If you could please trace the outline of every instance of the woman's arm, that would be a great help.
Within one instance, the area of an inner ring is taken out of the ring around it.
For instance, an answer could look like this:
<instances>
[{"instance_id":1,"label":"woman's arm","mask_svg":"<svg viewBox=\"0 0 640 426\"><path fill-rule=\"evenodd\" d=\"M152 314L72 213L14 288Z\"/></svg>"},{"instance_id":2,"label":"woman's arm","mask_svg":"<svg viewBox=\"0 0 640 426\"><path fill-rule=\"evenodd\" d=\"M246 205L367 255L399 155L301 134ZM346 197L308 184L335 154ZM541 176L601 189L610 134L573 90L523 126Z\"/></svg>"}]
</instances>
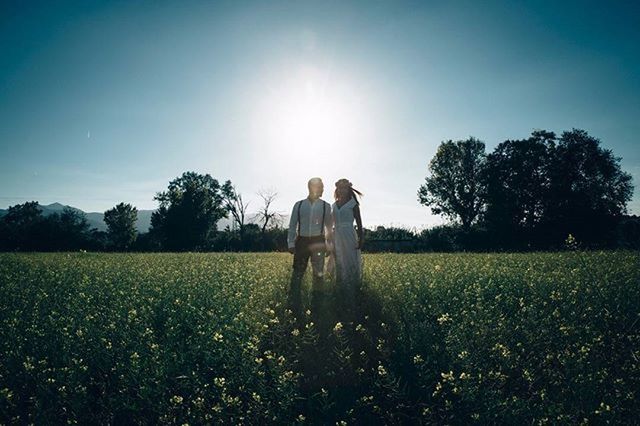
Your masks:
<instances>
[{"instance_id":1,"label":"woman's arm","mask_svg":"<svg viewBox=\"0 0 640 426\"><path fill-rule=\"evenodd\" d=\"M356 204L353 209L354 215L355 221L356 219L356 224L358 239L358 249L362 249L363 248L364 240L364 234L362 224L361 214L359 206L359 204Z\"/></svg>"},{"instance_id":2,"label":"woman's arm","mask_svg":"<svg viewBox=\"0 0 640 426\"><path fill-rule=\"evenodd\" d=\"M326 253L327 255L334 250L334 245L333 247L334 239L334 222L335 220L333 214L332 208L330 204L326 203L327 211L325 215L325 224L324 222L325 230L325 235L326 249L327 247Z\"/></svg>"}]
</instances>

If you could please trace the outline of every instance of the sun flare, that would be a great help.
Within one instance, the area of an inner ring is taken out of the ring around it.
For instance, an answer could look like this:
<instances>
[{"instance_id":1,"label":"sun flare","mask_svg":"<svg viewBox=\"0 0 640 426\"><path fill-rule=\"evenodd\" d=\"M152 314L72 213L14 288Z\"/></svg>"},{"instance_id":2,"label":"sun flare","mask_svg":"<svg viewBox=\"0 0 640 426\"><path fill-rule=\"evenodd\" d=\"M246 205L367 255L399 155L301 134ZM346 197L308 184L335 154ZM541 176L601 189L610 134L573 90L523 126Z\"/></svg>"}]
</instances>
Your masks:
<instances>
[{"instance_id":1,"label":"sun flare","mask_svg":"<svg viewBox=\"0 0 640 426\"><path fill-rule=\"evenodd\" d=\"M259 137L266 138L265 142L290 164L303 164L307 168L321 165L326 169L330 158L352 155L361 145L364 130L362 104L360 97L354 92L354 88L328 71L305 65L272 86L267 96L263 99L259 113Z\"/></svg>"}]
</instances>

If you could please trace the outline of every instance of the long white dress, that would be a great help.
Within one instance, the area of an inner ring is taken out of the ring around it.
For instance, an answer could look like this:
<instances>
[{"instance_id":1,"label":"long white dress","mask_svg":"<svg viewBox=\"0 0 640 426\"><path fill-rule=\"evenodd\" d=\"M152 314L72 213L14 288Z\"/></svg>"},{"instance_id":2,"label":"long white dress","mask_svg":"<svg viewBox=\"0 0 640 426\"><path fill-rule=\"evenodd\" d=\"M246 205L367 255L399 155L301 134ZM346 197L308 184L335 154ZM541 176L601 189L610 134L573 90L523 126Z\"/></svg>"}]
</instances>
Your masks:
<instances>
[{"instance_id":1,"label":"long white dress","mask_svg":"<svg viewBox=\"0 0 640 426\"><path fill-rule=\"evenodd\" d=\"M329 273L333 273L339 290L343 291L348 298L355 296L355 290L360 284L362 276L362 260L361 251L358 247L358 242L356 230L354 228L354 215L353 210L357 203L355 199L351 198L350 200L340 207L334 202L332 205L332 216L334 224L333 242L334 250L328 264Z\"/></svg>"}]
</instances>

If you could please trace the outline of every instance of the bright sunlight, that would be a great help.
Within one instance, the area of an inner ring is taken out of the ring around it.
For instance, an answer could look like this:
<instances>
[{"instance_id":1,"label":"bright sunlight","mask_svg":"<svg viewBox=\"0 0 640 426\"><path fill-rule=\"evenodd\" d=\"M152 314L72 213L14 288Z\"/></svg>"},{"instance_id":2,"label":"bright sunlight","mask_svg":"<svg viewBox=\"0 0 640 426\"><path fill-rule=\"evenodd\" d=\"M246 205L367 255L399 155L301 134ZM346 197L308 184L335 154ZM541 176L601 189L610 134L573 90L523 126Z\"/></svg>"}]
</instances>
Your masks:
<instances>
[{"instance_id":1,"label":"bright sunlight","mask_svg":"<svg viewBox=\"0 0 640 426\"><path fill-rule=\"evenodd\" d=\"M363 124L364 111L362 99L344 77L323 69L311 66L300 66L287 76L269 86L268 92L258 103L256 137L268 144L269 148L277 153L277 158L290 166L286 167L291 171L291 166L301 168L292 171L309 175L309 170L322 167L326 175L328 165L333 164L327 159L344 158L351 158L362 145L366 131Z\"/></svg>"}]
</instances>

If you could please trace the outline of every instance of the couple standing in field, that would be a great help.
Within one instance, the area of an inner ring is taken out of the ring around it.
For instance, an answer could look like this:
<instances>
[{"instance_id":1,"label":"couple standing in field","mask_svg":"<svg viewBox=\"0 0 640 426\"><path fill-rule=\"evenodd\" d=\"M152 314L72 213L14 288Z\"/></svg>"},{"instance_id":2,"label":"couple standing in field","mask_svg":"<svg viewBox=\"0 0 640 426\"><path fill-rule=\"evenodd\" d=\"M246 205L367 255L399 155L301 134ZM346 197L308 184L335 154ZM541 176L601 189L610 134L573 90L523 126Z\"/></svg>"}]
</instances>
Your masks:
<instances>
[{"instance_id":1,"label":"couple standing in field","mask_svg":"<svg viewBox=\"0 0 640 426\"><path fill-rule=\"evenodd\" d=\"M319 309L327 295L327 290L324 278L325 272L325 257L329 258L326 265L326 273L335 278L338 300L344 304L343 308L348 311L353 311L356 302L355 297L362 278L362 262L361 251L363 243L363 230L358 198L361 194L346 178L336 181L334 195L335 201L332 205L321 199L324 189L323 181L317 176L308 181L308 197L295 203L292 210L288 232L288 251L293 254L293 268L288 297L288 304L298 319L301 317L301 282L310 260L312 267L312 299L311 304L314 311ZM354 220L358 231L354 230Z\"/></svg>"}]
</instances>

